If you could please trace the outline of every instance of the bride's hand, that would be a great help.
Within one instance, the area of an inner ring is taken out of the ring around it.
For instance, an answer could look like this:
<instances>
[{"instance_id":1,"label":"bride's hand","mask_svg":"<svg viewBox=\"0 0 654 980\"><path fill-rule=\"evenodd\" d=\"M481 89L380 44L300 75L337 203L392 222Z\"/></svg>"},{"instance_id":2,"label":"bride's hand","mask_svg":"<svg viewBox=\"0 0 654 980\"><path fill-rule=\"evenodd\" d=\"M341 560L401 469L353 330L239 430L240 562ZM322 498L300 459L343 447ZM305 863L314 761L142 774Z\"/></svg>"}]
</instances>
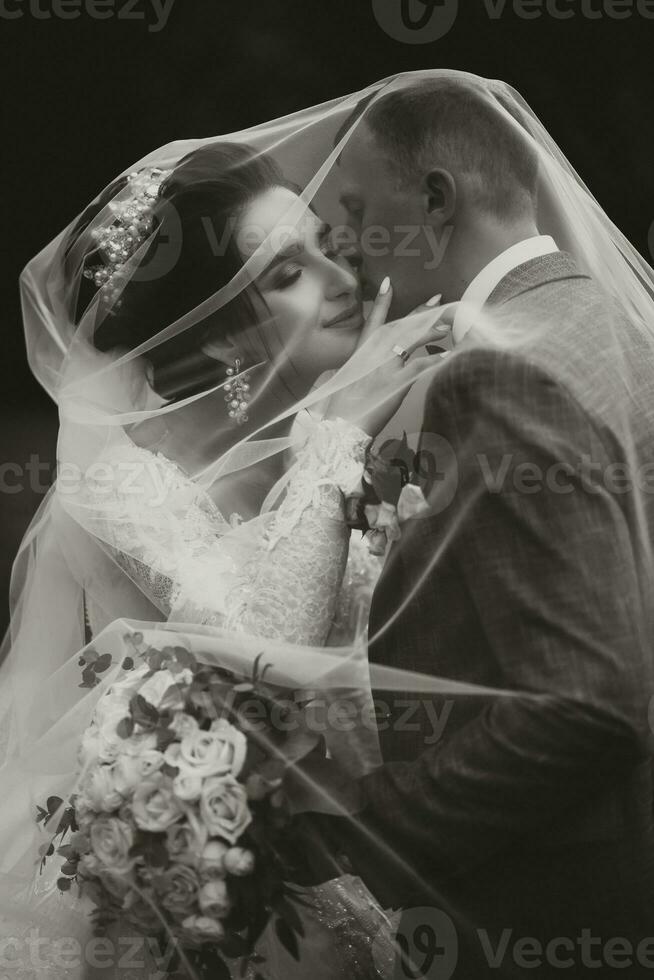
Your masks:
<instances>
[{"instance_id":1,"label":"bride's hand","mask_svg":"<svg viewBox=\"0 0 654 980\"><path fill-rule=\"evenodd\" d=\"M387 279L380 289L363 329L358 348L348 364L362 364L356 381L334 394L329 402L325 418L341 418L358 426L374 438L385 426L398 409L417 378L424 370L433 355L427 354L411 357L416 351L447 336L451 329L449 324L439 325L437 321L442 314L442 308L438 305L440 297L436 297L401 319L385 323L392 299L392 287ZM369 371L365 370L366 359L378 362L382 361Z\"/></svg>"}]
</instances>

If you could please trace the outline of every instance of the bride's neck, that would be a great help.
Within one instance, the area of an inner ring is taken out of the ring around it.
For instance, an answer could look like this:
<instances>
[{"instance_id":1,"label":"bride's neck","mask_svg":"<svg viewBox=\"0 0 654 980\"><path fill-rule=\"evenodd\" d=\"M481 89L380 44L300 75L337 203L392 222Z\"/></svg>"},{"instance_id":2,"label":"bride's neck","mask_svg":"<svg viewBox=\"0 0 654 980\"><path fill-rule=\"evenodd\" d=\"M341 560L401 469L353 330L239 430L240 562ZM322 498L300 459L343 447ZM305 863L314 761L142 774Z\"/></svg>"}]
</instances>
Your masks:
<instances>
[{"instance_id":1,"label":"bride's neck","mask_svg":"<svg viewBox=\"0 0 654 980\"><path fill-rule=\"evenodd\" d=\"M175 463L190 477L194 477L206 470L229 451L230 447L258 428L260 423L255 419L241 427L234 426L226 437L224 427L217 425L214 437L206 425L207 415L215 408L217 419L225 410L224 399L220 391L215 406L212 399L200 399L180 411L147 420L132 428L128 435L135 444L154 452L159 452ZM276 452L259 462L219 479L218 484L208 491L222 511L237 512L244 518L257 515L268 492L283 475L286 467L286 452ZM267 428L257 438L263 440L284 439L291 431L293 416Z\"/></svg>"}]
</instances>

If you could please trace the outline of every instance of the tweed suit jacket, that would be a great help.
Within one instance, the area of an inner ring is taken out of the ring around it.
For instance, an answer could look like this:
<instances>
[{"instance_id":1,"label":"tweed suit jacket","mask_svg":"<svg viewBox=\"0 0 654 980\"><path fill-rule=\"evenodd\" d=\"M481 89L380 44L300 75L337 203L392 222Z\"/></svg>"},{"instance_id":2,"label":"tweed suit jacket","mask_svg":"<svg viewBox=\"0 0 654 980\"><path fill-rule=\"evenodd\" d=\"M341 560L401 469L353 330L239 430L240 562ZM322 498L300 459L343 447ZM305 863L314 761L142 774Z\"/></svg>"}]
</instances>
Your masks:
<instances>
[{"instance_id":1,"label":"tweed suit jacket","mask_svg":"<svg viewBox=\"0 0 654 980\"><path fill-rule=\"evenodd\" d=\"M521 342L502 348L472 342L445 363L426 395L422 441L432 432L449 443L456 461L456 492L437 503L448 479L434 487L431 516L410 522L389 556L370 611L370 661L498 689L510 694L421 696L375 693L385 707L381 734L385 766L364 779L366 840L376 838L409 872L404 878L372 856L366 867L367 842L357 842L361 870L386 903L400 906L436 893L459 919L500 922L507 914L527 926L530 907L539 911L529 927L565 928L595 922L608 929L636 929L641 909L652 912L652 777L649 756L649 701L653 692L654 396L654 348L578 269L567 254L558 252L523 263L500 282L486 304L499 331L521 324ZM444 723L435 742L433 721L436 715ZM537 879L539 899L529 905Z\"/></svg>"}]
</instances>

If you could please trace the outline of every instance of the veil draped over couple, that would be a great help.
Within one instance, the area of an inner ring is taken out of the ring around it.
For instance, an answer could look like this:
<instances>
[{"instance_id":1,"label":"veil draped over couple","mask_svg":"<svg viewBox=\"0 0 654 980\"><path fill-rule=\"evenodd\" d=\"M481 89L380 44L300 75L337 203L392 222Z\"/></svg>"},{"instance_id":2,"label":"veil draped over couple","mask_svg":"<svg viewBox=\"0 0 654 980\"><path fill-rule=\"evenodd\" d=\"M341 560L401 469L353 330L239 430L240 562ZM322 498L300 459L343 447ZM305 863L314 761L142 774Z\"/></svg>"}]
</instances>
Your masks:
<instances>
[{"instance_id":1,"label":"veil draped over couple","mask_svg":"<svg viewBox=\"0 0 654 980\"><path fill-rule=\"evenodd\" d=\"M0 669L0 910L7 963L22 961L23 976L152 976L170 966L145 942L131 958L121 940L141 934L128 908L108 926L115 956L89 955L91 902L74 887L61 894L43 856L49 833L37 816L49 798L68 799L89 782L79 746L104 697L124 681L136 648L181 649L246 681L263 661L268 684L324 709L319 742L296 766L303 773L296 801L309 857L297 883L298 949L271 923L261 930L254 962L232 962L234 976L343 978L409 976L519 976L540 957L537 977L608 967L619 936L635 977L647 968L644 942L654 933L651 735L654 490L654 272L609 220L525 102L508 85L459 72L434 70L393 76L352 95L228 136L170 143L129 167L26 267L20 284L31 369L59 409L58 476L24 538L12 575L11 620ZM113 780L111 739L103 730L92 764ZM89 853L95 867L121 846L106 840ZM82 952L75 965L56 943L74 938ZM27 954L35 928L43 944L37 957ZM589 929L598 940L591 954L582 942Z\"/></svg>"}]
</instances>

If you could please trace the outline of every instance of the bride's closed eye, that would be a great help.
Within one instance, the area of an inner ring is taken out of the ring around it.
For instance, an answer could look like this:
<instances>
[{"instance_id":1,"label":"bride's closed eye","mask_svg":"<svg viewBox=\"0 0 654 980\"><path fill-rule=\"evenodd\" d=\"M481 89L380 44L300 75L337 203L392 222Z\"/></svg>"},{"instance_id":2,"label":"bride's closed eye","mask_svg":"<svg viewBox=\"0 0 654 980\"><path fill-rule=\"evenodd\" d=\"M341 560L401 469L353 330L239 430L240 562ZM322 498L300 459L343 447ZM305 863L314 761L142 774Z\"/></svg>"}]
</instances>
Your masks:
<instances>
[{"instance_id":1,"label":"bride's closed eye","mask_svg":"<svg viewBox=\"0 0 654 980\"><path fill-rule=\"evenodd\" d=\"M271 284L272 289L281 291L295 284L301 277L305 267L301 261L296 260L287 262L276 269ZM326 258L335 261L343 254L343 247L335 240L332 228L325 224L319 231L317 237L317 247ZM309 257L306 248L301 254L305 258Z\"/></svg>"},{"instance_id":2,"label":"bride's closed eye","mask_svg":"<svg viewBox=\"0 0 654 980\"><path fill-rule=\"evenodd\" d=\"M297 262L289 262L278 269L271 284L271 288L275 290L282 290L289 287L299 280L303 272L303 268L301 264Z\"/></svg>"}]
</instances>

